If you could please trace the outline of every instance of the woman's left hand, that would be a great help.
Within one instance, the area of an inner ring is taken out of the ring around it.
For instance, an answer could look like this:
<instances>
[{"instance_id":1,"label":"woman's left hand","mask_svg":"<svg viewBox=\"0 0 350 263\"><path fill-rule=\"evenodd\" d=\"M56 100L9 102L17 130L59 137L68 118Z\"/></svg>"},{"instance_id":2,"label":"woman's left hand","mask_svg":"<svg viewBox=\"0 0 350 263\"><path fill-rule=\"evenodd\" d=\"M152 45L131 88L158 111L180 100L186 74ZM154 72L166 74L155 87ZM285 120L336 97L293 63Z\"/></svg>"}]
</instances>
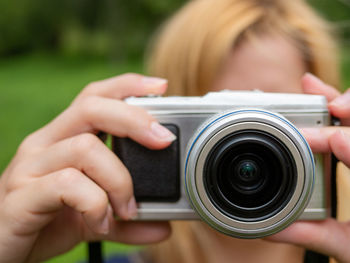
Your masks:
<instances>
[{"instance_id":1,"label":"woman's left hand","mask_svg":"<svg viewBox=\"0 0 350 263\"><path fill-rule=\"evenodd\" d=\"M334 155L348 167L350 167L350 126L350 89L342 94L334 88L326 84L311 74L306 74L302 79L302 86L305 93L310 94L324 95L328 101L328 106L330 113L341 120L341 126L337 126L320 128L309 128L301 130L314 152L319 153L333 152ZM350 221L344 222L339 222L332 218L320 221L298 221L279 233L266 238L266 240L294 244L332 257L339 262L350 262Z\"/></svg>"}]
</instances>

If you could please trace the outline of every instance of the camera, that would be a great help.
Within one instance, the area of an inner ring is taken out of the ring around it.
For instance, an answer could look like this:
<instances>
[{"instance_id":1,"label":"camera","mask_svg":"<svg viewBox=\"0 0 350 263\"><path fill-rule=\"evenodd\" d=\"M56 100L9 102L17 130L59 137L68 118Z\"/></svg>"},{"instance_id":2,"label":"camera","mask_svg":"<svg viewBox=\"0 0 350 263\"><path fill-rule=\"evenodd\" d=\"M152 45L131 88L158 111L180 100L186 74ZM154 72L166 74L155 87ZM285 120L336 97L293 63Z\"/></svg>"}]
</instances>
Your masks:
<instances>
[{"instance_id":1,"label":"camera","mask_svg":"<svg viewBox=\"0 0 350 263\"><path fill-rule=\"evenodd\" d=\"M329 184L330 172L328 155L313 154L307 142L298 129L306 127L320 127L330 125L331 120L327 107L326 99L322 96L297 94L267 93L256 91L226 91L212 92L200 97L158 97L128 98L126 103L144 108L178 137L170 146L162 150L150 150L127 138L113 138L112 143L113 150L128 168L133 179L135 197L139 205L137 220L178 220L201 219L218 231L231 236L241 238L258 238L279 232L298 219L309 220L320 220L329 216Z\"/></svg>"}]
</instances>

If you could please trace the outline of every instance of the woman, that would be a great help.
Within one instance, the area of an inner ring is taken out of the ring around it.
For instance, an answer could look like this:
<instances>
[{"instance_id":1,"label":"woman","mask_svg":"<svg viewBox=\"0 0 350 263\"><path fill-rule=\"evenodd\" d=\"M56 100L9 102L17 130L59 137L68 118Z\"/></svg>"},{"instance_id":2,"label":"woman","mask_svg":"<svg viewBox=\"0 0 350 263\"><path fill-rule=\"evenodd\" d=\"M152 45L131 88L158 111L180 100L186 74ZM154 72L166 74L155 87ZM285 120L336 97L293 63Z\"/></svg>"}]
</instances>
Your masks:
<instances>
[{"instance_id":1,"label":"woman","mask_svg":"<svg viewBox=\"0 0 350 263\"><path fill-rule=\"evenodd\" d=\"M232 89L243 90L259 89L267 92L318 93L325 94L330 101L338 95L338 91L330 88L310 74L303 76L306 72L310 72L336 87L340 86L337 68L336 47L331 37L327 24L320 18L302 1L246 1L232 0L208 1L191 1L167 23L154 43L154 50L150 57L150 71L152 75L168 78L170 84L168 94L201 95L212 90ZM203 224L193 223L176 223L172 225L175 230L169 241L160 244L153 252L153 257L159 262L229 262L232 258L239 262L303 262L304 250L300 247L269 243L261 240L245 241L228 238L214 233ZM335 242L331 245L327 244L321 249L317 249L308 236L304 240L297 234L295 229L304 225L300 223L290 228L296 232L286 231L270 239L295 243L327 254L330 247L340 245ZM342 174L338 180L342 186L347 178ZM317 133L308 131L314 141ZM190 244L188 250L177 244ZM328 228L324 227L316 236L320 236ZM317 225L308 224L310 230ZM259 253L249 253L249 251L259 251ZM218 255L224 257L218 261ZM207 247L211 248L207 255ZM210 255L216 255L212 260ZM333 109L333 114L338 111Z\"/></svg>"},{"instance_id":2,"label":"woman","mask_svg":"<svg viewBox=\"0 0 350 263\"><path fill-rule=\"evenodd\" d=\"M151 149L160 149L169 145L176 138L144 110L126 104L121 100L130 96L143 96L149 94L164 94L168 82L164 79L148 77L133 74L128 74L92 83L86 87L66 110L49 124L27 137L20 146L15 156L0 178L0 226L0 261L5 262L37 262L66 251L82 240L109 240L128 243L147 244L167 238L170 230L168 223L130 222L137 212L130 175L118 158L96 137L99 130L121 137L128 137ZM250 35L249 26L244 31L245 35L239 33L228 36L223 32L218 34L222 46L215 53L212 45L206 44L202 52L196 49L188 50L189 43L207 43L201 35L181 37L187 44L178 50L197 59L181 63L174 59L181 54L176 52L171 60L169 50L160 52L167 44L159 44L159 54L166 54L169 65L176 66L178 78L165 74L170 81L170 90L185 86L187 91L178 91L177 94L201 94L209 90L217 90L245 83L252 78L251 71L248 76L243 72L231 73L246 68L240 66L248 59L269 58L258 52L272 48L282 56L289 54L293 62L277 74L272 74L267 78L265 73L259 76L256 68L254 77L258 82L249 84L265 90L277 91L288 82L288 92L299 92L322 93L331 101L330 108L334 116L350 119L349 99L347 94L341 95L334 89L309 75L304 77L300 87L299 80L305 71L311 71L329 83L336 85L337 81L333 74L325 77L334 67L331 61L324 67L315 62L320 53L309 59L313 53L303 49L306 56L292 44L294 38L274 30ZM198 253L192 254L194 263L202 258L208 261L224 262L233 258L238 261L249 262L252 250L242 253L251 243L260 259L269 259L272 253L284 262L290 255L301 259L303 252L296 247L283 247L284 253L264 241L247 242L223 236L199 223L186 228L189 232L198 231L210 237L197 242L216 241L206 245L193 247ZM349 231L347 227L330 219L319 224L299 223L271 238L277 241L294 243L335 256L338 260L349 261L350 256L346 246L350 241L342 231ZM315 151L333 151L345 164L350 165L350 139L342 133L334 133L332 128L327 128L316 133L304 131L306 136ZM221 15L225 8L218 8L234 1L200 0L192 3L211 3L206 7ZM339 232L330 240L318 240L318 234L333 228ZM263 63L264 68L270 68L272 72L278 71L281 65L274 61L264 60L272 65ZM267 5L266 10L279 6L282 2L264 1L262 6ZM155 74L163 75L157 68L158 62L155 54ZM252 1L242 1L259 7L262 2ZM126 221L114 221L113 214L117 215ZM208 64L203 61L215 61L209 58L216 58L216 63ZM254 16L241 13L248 20ZM173 252L162 262L169 262ZM198 13L197 8L188 14L194 15ZM252 52L257 52L252 58L246 57ZM215 249L215 253L209 253L208 247ZM257 43L262 49L252 49ZM266 83L266 79L273 79L273 83ZM190 27L197 25L191 23L184 25ZM347 127L342 127L343 132L348 132ZM308 234L315 230L313 238ZM214 17L205 17L211 22ZM189 237L200 237L191 233ZM233 251L240 246L241 251ZM299 6L292 3L293 9ZM306 233L302 238L299 232ZM189 243L178 243L183 246ZM302 45L311 49L310 45Z\"/></svg>"},{"instance_id":3,"label":"woman","mask_svg":"<svg viewBox=\"0 0 350 263\"><path fill-rule=\"evenodd\" d=\"M330 35L327 24L320 18L302 1L255 1L223 0L219 1L201 0L190 2L167 23L154 42L154 48L150 58L150 74L169 79L168 93L180 95L202 95L208 91L229 90L247 90L258 89L269 92L318 93L326 95L330 101L339 95L338 91L329 87L313 76L305 73L310 72L336 87L340 86L337 68L336 47ZM216 233L203 224L194 222L188 223L173 223L173 234L169 241L160 244L152 252L156 262L229 262L233 259L237 262L303 262L304 252L303 246L340 258L332 253L332 247L341 245L337 242L331 243L317 240L330 229L339 231L343 230L344 225L338 224L331 220L320 223L298 223L282 233L267 239L295 243L300 246L276 244L260 240L237 240ZM313 143L320 133L304 131ZM338 180L341 187L349 178L343 173ZM313 149L324 151L326 147L317 142ZM331 110L336 116L339 110L330 105ZM330 142L337 140L335 135ZM349 114L338 117L348 117ZM297 231L307 231L302 234ZM318 231L321 225L322 231Z\"/></svg>"}]
</instances>

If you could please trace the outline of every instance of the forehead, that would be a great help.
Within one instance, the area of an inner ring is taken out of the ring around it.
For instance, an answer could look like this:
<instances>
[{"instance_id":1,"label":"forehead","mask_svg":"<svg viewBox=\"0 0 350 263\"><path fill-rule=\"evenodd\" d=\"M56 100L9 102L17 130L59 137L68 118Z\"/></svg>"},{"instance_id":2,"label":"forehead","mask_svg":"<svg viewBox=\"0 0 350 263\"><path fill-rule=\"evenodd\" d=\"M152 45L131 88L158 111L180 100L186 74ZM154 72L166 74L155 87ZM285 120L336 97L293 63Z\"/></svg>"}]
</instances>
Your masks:
<instances>
[{"instance_id":1,"label":"forehead","mask_svg":"<svg viewBox=\"0 0 350 263\"><path fill-rule=\"evenodd\" d=\"M237 46L233 48L225 60L218 74L213 86L213 90L231 89L238 90L246 90L257 89L268 92L288 92L297 93L301 92L300 79L307 69L301 53L289 39L278 35L268 35L244 40Z\"/></svg>"}]
</instances>

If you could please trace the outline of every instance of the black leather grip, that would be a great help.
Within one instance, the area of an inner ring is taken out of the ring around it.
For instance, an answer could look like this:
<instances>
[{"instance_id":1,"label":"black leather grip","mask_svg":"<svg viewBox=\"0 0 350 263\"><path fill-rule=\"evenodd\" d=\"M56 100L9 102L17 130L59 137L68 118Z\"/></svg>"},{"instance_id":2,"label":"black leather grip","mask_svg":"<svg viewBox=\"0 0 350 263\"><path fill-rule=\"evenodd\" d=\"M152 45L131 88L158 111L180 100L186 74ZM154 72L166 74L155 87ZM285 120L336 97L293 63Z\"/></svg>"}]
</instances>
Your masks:
<instances>
[{"instance_id":1,"label":"black leather grip","mask_svg":"<svg viewBox=\"0 0 350 263\"><path fill-rule=\"evenodd\" d=\"M121 138L113 137L112 148L127 168L132 176L135 196L137 202L174 202L178 200L180 196L179 154L179 143L178 139L165 149L159 150L150 150L127 138ZM179 129L174 124L161 124L166 127L179 138Z\"/></svg>"}]
</instances>

